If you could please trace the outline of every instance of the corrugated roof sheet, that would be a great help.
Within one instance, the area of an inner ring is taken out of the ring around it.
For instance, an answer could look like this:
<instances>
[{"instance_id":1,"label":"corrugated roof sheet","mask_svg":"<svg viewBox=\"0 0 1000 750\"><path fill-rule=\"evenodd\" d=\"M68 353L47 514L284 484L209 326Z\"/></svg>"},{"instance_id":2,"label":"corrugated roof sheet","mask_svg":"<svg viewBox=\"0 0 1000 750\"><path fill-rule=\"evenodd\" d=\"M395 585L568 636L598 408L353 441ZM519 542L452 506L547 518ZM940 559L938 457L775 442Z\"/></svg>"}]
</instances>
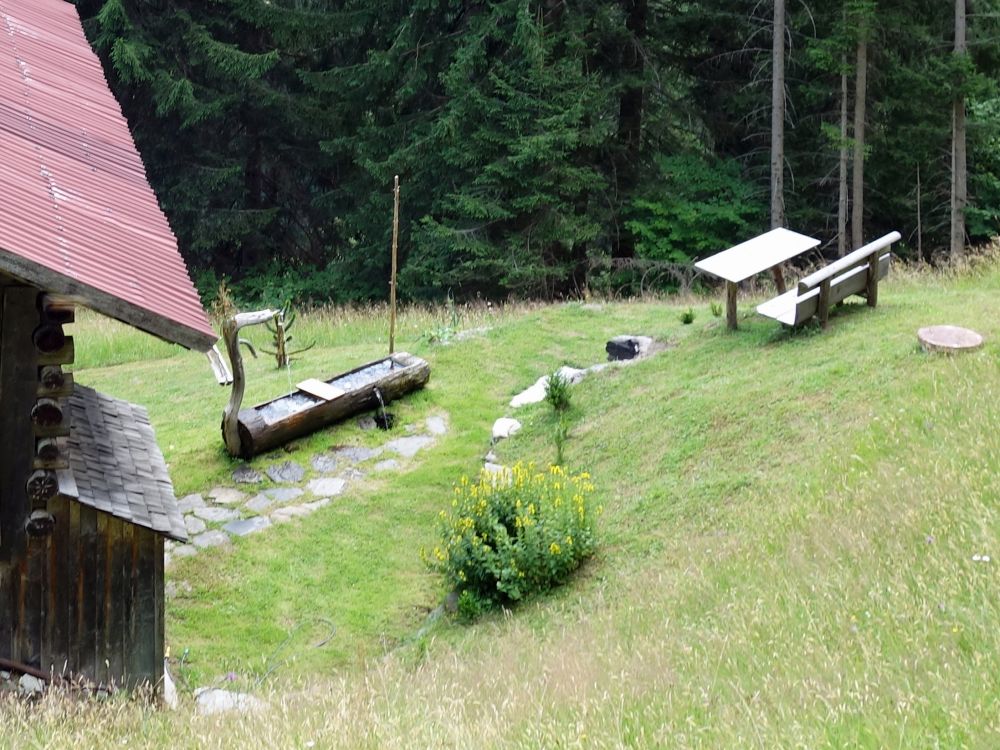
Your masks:
<instances>
[{"instance_id":1,"label":"corrugated roof sheet","mask_svg":"<svg viewBox=\"0 0 1000 750\"><path fill-rule=\"evenodd\" d=\"M71 433L67 441L67 454L77 490L77 501L131 523L148 528L179 541L187 541L186 527L178 506L162 454L159 449L145 408L108 396L76 383L73 394L67 399Z\"/></svg>"},{"instance_id":2,"label":"corrugated roof sheet","mask_svg":"<svg viewBox=\"0 0 1000 750\"><path fill-rule=\"evenodd\" d=\"M73 295L87 306L166 339L199 350L207 350L218 337L212 329L180 255L175 238L147 180L145 170L119 106L105 80L101 64L87 42L74 6L61 0L0 0L0 269L56 293Z\"/></svg>"}]
</instances>

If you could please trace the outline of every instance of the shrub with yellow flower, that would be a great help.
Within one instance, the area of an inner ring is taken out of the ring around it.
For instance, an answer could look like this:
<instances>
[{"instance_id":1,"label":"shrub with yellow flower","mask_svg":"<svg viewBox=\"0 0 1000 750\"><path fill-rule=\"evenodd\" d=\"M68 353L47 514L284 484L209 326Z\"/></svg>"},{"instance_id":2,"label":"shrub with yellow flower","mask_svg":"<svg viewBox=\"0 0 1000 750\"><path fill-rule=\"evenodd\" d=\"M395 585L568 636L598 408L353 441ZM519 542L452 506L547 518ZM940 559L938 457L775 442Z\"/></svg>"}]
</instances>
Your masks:
<instances>
[{"instance_id":1,"label":"shrub with yellow flower","mask_svg":"<svg viewBox=\"0 0 1000 750\"><path fill-rule=\"evenodd\" d=\"M595 549L594 512L589 501L595 489L588 473L570 474L562 467L553 465L543 472L531 464L518 463L511 469L495 474L483 471L474 483L464 476L454 489L450 512L441 511L439 522L442 543L426 558L429 565L443 574L449 584L464 598L475 600L477 612L485 606L512 603L562 583Z\"/></svg>"}]
</instances>

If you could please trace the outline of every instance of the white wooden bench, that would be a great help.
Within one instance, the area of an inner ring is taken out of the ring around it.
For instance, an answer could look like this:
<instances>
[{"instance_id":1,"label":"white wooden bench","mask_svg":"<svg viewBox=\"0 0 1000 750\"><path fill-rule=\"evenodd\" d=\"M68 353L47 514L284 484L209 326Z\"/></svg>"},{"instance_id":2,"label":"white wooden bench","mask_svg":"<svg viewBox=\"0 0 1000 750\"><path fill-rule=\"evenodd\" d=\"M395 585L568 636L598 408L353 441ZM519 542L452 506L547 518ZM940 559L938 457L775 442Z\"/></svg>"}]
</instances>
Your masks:
<instances>
[{"instance_id":1,"label":"white wooden bench","mask_svg":"<svg viewBox=\"0 0 1000 750\"><path fill-rule=\"evenodd\" d=\"M799 326L815 315L819 317L822 326L826 327L830 308L852 294L866 297L868 306L875 307L877 303L878 281L887 275L891 256L888 247L901 238L900 234L894 231L868 244L820 270L802 279L797 287L758 306L758 313L791 327Z\"/></svg>"}]
</instances>

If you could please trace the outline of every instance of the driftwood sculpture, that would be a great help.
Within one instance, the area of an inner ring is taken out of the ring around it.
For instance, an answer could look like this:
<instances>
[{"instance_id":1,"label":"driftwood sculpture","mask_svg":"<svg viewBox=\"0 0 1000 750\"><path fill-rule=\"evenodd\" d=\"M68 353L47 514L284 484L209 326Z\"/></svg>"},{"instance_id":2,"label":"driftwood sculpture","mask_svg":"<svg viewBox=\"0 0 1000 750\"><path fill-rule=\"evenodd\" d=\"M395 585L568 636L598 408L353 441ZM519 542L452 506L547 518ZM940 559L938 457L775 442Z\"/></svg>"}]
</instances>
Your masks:
<instances>
[{"instance_id":1,"label":"driftwood sculpture","mask_svg":"<svg viewBox=\"0 0 1000 750\"><path fill-rule=\"evenodd\" d=\"M311 379L298 383L297 391L246 409L241 408L245 387L245 376L240 345L250 345L239 338L239 330L247 326L268 322L279 313L272 310L237 314L223 323L223 336L232 367L232 394L223 414L222 433L227 450L231 455L249 458L361 412L373 410L425 385L429 379L430 368L427 361L403 352L371 362L323 381Z\"/></svg>"}]
</instances>

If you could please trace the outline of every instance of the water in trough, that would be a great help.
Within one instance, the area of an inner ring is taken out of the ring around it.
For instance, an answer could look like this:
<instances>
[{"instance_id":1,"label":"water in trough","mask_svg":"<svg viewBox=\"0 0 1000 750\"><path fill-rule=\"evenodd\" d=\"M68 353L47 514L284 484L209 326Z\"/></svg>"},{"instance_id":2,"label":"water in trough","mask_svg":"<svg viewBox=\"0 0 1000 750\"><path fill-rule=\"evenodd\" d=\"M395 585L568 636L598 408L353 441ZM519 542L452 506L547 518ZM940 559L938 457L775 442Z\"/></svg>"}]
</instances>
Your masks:
<instances>
[{"instance_id":1,"label":"water in trough","mask_svg":"<svg viewBox=\"0 0 1000 750\"><path fill-rule=\"evenodd\" d=\"M267 424L272 424L321 402L321 399L302 392L296 392L267 403L259 408L262 417ZM351 373L326 381L331 385L345 392L354 391L376 382L395 368L392 359L385 359Z\"/></svg>"}]
</instances>

